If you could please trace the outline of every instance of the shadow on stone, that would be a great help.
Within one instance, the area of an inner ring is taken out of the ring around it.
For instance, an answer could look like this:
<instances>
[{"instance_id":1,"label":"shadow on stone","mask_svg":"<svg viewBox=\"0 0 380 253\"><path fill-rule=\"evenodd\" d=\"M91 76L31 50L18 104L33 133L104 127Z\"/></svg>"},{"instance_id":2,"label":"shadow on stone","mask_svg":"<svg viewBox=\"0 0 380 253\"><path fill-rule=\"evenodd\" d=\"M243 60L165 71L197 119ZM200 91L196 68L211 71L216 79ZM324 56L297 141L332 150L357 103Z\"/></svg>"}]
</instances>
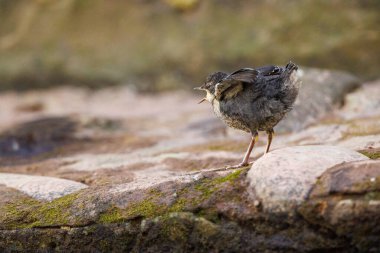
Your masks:
<instances>
[{"instance_id":1,"label":"shadow on stone","mask_svg":"<svg viewBox=\"0 0 380 253\"><path fill-rule=\"evenodd\" d=\"M69 141L73 139L73 135L75 132L77 125L75 121L67 117L49 117L27 122L8 130L0 134L0 164L1 162L1 158L27 158L54 150L56 148L65 144Z\"/></svg>"}]
</instances>

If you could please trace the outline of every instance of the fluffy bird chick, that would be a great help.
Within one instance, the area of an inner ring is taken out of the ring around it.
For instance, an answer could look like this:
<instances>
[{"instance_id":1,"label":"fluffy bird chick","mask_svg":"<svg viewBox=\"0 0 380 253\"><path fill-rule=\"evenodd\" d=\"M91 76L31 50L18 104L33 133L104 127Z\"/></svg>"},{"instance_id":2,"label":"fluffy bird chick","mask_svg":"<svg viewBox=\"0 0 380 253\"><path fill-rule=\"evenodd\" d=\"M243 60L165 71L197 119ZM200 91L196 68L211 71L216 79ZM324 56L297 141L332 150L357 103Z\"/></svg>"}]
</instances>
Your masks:
<instances>
[{"instance_id":1,"label":"fluffy bird chick","mask_svg":"<svg viewBox=\"0 0 380 253\"><path fill-rule=\"evenodd\" d=\"M298 68L294 63L290 62L285 67L271 66L266 66L254 69L252 68L244 68L229 74L222 72L217 72L209 75L206 81L202 86L194 89L206 91L206 97L199 102L207 101L210 102L216 115L230 127L251 133L252 138L245 155L241 163L233 168L247 166L250 155L258 136L258 131L266 131L268 135L268 140L265 153L269 151L272 139L274 133L273 129L292 108L298 94L299 86L296 73Z\"/></svg>"}]
</instances>

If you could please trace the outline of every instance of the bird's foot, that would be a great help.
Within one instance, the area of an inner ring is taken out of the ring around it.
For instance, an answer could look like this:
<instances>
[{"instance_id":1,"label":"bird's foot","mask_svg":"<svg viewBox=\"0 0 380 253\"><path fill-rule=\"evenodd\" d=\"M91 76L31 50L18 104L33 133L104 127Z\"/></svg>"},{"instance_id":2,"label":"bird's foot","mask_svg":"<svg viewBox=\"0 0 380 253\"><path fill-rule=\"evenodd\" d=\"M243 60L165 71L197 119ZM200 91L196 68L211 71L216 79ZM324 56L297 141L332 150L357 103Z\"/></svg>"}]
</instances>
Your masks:
<instances>
[{"instance_id":1,"label":"bird's foot","mask_svg":"<svg viewBox=\"0 0 380 253\"><path fill-rule=\"evenodd\" d=\"M229 166L226 167L225 170L236 169L248 167L252 165L254 163L252 162L248 163L241 163L237 165Z\"/></svg>"}]
</instances>

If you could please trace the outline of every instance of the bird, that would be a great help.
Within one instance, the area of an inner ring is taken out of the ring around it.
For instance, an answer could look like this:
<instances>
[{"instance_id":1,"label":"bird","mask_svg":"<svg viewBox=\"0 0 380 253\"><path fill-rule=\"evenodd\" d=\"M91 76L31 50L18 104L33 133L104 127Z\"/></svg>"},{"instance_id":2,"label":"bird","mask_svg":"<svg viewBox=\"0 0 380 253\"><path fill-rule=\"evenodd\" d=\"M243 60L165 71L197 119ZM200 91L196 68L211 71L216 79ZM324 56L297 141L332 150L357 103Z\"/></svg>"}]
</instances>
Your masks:
<instances>
[{"instance_id":1,"label":"bird","mask_svg":"<svg viewBox=\"0 0 380 253\"><path fill-rule=\"evenodd\" d=\"M214 113L228 126L251 134L251 140L241 163L235 166L231 166L227 168L235 168L244 167L249 165L249 158L258 136L258 131L266 131L268 136L265 154L269 152L274 133L274 128L284 117L291 110L299 92L300 84L297 74L298 66L290 61L286 66L282 67L271 65L255 68L243 68L229 74L224 72L216 72L209 75L203 85L193 89L205 91L206 95L199 103L207 101L212 105Z\"/></svg>"}]
</instances>

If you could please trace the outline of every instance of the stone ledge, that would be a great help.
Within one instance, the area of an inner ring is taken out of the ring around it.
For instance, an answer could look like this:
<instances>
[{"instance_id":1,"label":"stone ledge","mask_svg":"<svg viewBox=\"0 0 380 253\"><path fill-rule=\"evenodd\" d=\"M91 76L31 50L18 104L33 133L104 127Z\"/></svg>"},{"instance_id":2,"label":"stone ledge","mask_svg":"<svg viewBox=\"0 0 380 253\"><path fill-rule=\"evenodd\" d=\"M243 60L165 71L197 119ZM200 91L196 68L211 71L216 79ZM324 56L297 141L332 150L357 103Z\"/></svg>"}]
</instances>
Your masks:
<instances>
[{"instance_id":1,"label":"stone ledge","mask_svg":"<svg viewBox=\"0 0 380 253\"><path fill-rule=\"evenodd\" d=\"M330 146L315 145L313 146L298 146L279 149L273 151L263 156L254 163L248 174L248 179L250 183L249 191L261 200L262 205L264 209L269 212L282 212L290 214L294 212L296 207L306 199L317 179L324 171L335 165L347 162L363 160L367 160L368 158L357 152L338 147Z\"/></svg>"}]
</instances>

